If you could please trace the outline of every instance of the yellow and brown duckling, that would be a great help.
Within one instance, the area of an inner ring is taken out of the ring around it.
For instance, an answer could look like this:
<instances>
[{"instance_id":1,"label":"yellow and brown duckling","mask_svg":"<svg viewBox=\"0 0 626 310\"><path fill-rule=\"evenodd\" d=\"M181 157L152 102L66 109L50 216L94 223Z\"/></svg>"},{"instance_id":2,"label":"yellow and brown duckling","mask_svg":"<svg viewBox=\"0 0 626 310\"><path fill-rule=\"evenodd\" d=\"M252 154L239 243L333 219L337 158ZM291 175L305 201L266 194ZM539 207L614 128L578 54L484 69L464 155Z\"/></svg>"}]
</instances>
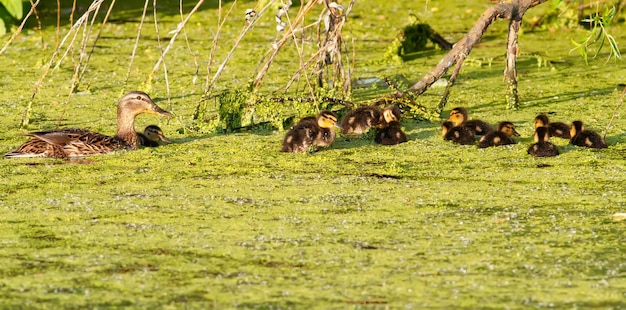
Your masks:
<instances>
[{"instance_id":1,"label":"yellow and brown duckling","mask_svg":"<svg viewBox=\"0 0 626 310\"><path fill-rule=\"evenodd\" d=\"M514 123L508 122L500 122L497 127L497 131L490 132L486 134L479 140L478 147L481 148L491 147L512 144L516 143L512 137L514 136L518 137L519 133L515 129Z\"/></svg>"},{"instance_id":2,"label":"yellow and brown duckling","mask_svg":"<svg viewBox=\"0 0 626 310\"><path fill-rule=\"evenodd\" d=\"M559 155L559 152L556 146L549 141L550 134L549 133L550 131L548 127L540 126L535 129L534 138L534 143L528 148L527 153L533 156L538 157L551 157Z\"/></svg>"},{"instance_id":3,"label":"yellow and brown duckling","mask_svg":"<svg viewBox=\"0 0 626 310\"><path fill-rule=\"evenodd\" d=\"M449 121L445 121L441 126L442 130L442 134L443 140L447 140L452 141L459 144L466 145L470 145L475 143L475 135L473 131L466 127L462 126L455 126L453 122Z\"/></svg>"},{"instance_id":4,"label":"yellow and brown duckling","mask_svg":"<svg viewBox=\"0 0 626 310\"><path fill-rule=\"evenodd\" d=\"M394 105L383 108L383 116L384 122L381 124L383 127L377 129L374 141L379 144L388 145L394 145L402 143L407 142L407 138L401 127L400 122L402 116L400 110L397 106Z\"/></svg>"},{"instance_id":5,"label":"yellow and brown duckling","mask_svg":"<svg viewBox=\"0 0 626 310\"><path fill-rule=\"evenodd\" d=\"M597 133L593 131L584 129L584 125L582 121L574 121L571 126L570 131L571 140L570 138L570 144L591 148L596 148L600 149L603 148L607 148L608 146L602 137Z\"/></svg>"},{"instance_id":6,"label":"yellow and brown duckling","mask_svg":"<svg viewBox=\"0 0 626 310\"><path fill-rule=\"evenodd\" d=\"M170 113L158 107L146 93L141 91L131 91L122 97L118 102L117 115L117 132L115 136L109 136L83 129L59 129L28 133L31 139L27 141L15 151L6 154L4 158L29 157L43 157L60 158L95 155L108 153L120 150L133 150L139 147L139 139L134 127L134 121L136 116L143 113L153 114L161 116L170 117Z\"/></svg>"},{"instance_id":7,"label":"yellow and brown duckling","mask_svg":"<svg viewBox=\"0 0 626 310\"><path fill-rule=\"evenodd\" d=\"M540 114L535 118L534 125L535 128L542 127L548 127L549 135L552 136L567 139L571 139L570 132L570 126L564 123L560 122L550 122L548 116L544 114Z\"/></svg>"},{"instance_id":8,"label":"yellow and brown duckling","mask_svg":"<svg viewBox=\"0 0 626 310\"><path fill-rule=\"evenodd\" d=\"M143 133L137 133L139 140L140 145L147 147L155 147L160 146L161 142L170 143L171 140L164 136L163 132L161 128L155 125L149 125L145 128Z\"/></svg>"},{"instance_id":9,"label":"yellow and brown duckling","mask_svg":"<svg viewBox=\"0 0 626 310\"><path fill-rule=\"evenodd\" d=\"M448 120L452 122L456 126L461 126L466 127L474 132L475 135L481 136L493 131L493 128L487 123L481 120L468 118L468 112L466 108L462 107L458 107L450 110L450 116Z\"/></svg>"},{"instance_id":10,"label":"yellow and brown duckling","mask_svg":"<svg viewBox=\"0 0 626 310\"><path fill-rule=\"evenodd\" d=\"M382 121L382 112L380 108L376 106L361 106L347 113L341 120L341 133L345 135L361 135L368 131L372 127L379 127Z\"/></svg>"},{"instance_id":11,"label":"yellow and brown duckling","mask_svg":"<svg viewBox=\"0 0 626 310\"><path fill-rule=\"evenodd\" d=\"M300 152L308 152L312 146L319 147L328 147L335 141L336 134L332 127L339 127L337 124L337 117L333 112L327 111L321 111L317 117L306 117L301 120L288 131L283 141L281 151L284 152L291 152L295 153Z\"/></svg>"}]
</instances>

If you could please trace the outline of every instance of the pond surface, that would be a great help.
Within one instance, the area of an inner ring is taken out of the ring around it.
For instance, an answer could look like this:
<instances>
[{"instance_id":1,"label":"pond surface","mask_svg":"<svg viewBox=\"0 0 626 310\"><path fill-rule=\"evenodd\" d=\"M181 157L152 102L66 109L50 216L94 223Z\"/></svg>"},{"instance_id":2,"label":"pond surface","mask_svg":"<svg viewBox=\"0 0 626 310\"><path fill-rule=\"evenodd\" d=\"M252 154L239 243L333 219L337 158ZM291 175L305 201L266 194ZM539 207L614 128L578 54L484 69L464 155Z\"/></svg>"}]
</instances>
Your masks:
<instances>
[{"instance_id":1,"label":"pond surface","mask_svg":"<svg viewBox=\"0 0 626 310\"><path fill-rule=\"evenodd\" d=\"M441 140L439 121L402 120L409 142L389 148L373 144L371 135L358 139L340 137L329 149L307 154L286 154L278 151L285 132L268 127L227 134L199 126L192 116L202 98L213 38L217 31L217 9L213 1L200 9L187 26L189 48L180 36L166 58L167 80L162 68L146 83L160 55L154 24L147 18L127 83L126 79L143 4L126 2L115 9L96 46L77 92L70 95L72 77L80 56L78 48L70 51L58 68L48 73L34 99L27 129L18 126L56 45L55 8L41 9L42 32L27 28L0 57L0 152L11 152L27 139L22 133L59 127L81 127L107 134L115 133L115 108L118 97L130 89L146 89L159 105L177 114L171 121L146 115L137 117L136 128L158 123L173 144L70 161L42 159L0 160L0 303L8 307L56 308L325 308L622 308L626 297L626 222L621 214L626 213L626 123L623 106L615 112L626 78L623 61L606 61L606 50L586 66L569 41L585 37L584 29L537 30L521 34L518 68L521 109L505 110L503 72L507 22L497 20L465 62L444 113L456 106L466 106L473 117L494 123L510 119L521 135L516 145L485 149L448 143ZM357 1L343 29L354 80L402 75L412 84L433 68L445 53L433 47L406 62L390 62L384 58L388 46L413 13L452 42L461 38L490 2L429 1L425 2ZM567 140L552 139L562 153L556 158L536 159L525 153L532 140L534 116L547 112L554 121L583 120L588 127L606 135L608 150L588 150L568 145ZM214 92L246 88L277 35L272 12L244 37L215 86ZM271 66L258 93L263 96L285 96L281 91L301 62L296 49L290 42ZM243 27L246 8L258 8L254 2L237 2L221 33L210 78L226 56ZM175 2L159 2L159 33L165 37L180 21ZM351 99L358 103L391 93L389 88L354 89ZM434 109L444 88L433 88L417 99L420 104ZM626 42L626 27L621 22L610 28L619 43ZM309 96L303 80L287 96ZM314 41L306 38L300 44L307 56L316 50ZM538 7L526 13L528 21L548 8ZM65 21L60 30L61 40L70 27ZM209 110L217 108L217 100L209 100ZM317 20L318 8L306 21ZM293 111L314 111L314 105ZM69 21L69 10L61 18ZM80 11L88 6L79 1Z\"/></svg>"}]
</instances>

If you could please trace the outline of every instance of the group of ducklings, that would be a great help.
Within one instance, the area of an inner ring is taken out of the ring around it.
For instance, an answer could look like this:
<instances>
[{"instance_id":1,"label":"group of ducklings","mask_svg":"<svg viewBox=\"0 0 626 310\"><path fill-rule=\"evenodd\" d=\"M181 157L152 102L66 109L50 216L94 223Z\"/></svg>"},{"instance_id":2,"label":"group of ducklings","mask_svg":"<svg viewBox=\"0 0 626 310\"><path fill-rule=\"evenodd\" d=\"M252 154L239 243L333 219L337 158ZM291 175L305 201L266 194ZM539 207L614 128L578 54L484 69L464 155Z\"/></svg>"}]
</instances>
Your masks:
<instances>
[{"instance_id":1,"label":"group of ducklings","mask_svg":"<svg viewBox=\"0 0 626 310\"><path fill-rule=\"evenodd\" d=\"M170 140L163 135L163 131L156 125L148 125L143 133L137 133L134 128L135 116L146 113L167 117L171 117L170 113L158 107L146 93L141 91L131 91L119 99L117 113L117 132L115 136L108 136L88 130L71 128L32 132L24 135L31 137L16 150L6 154L4 158L27 157L42 157L63 158L108 153L120 150L133 150L140 146L154 147ZM391 105L382 109L375 105L357 108L347 113L338 125L337 115L330 111L322 111L315 117L305 117L288 131L283 141L281 151L299 153L330 146L336 139L335 127L339 128L344 136L361 136L371 128L377 129L374 140L377 144L392 145L406 142L407 138L400 125L401 111L397 106ZM468 118L468 110L462 106L451 110L449 119L442 124L443 139L462 144L475 144L475 136L481 136L478 142L478 147L482 148L516 143L513 137L520 136L512 122L499 122L496 131L485 121ZM547 116L543 114L535 118L534 144L529 147L528 154L539 157L555 156L559 154L557 147L549 141L550 136L568 139L574 145L592 148L607 148L607 144L601 136L592 130L585 130L582 121L574 121L571 126L558 122L550 122Z\"/></svg>"},{"instance_id":2,"label":"group of ducklings","mask_svg":"<svg viewBox=\"0 0 626 310\"><path fill-rule=\"evenodd\" d=\"M468 112L466 108L462 107L458 107L451 110L449 118L441 125L443 139L466 145L475 144L475 136L481 136L478 142L478 147L481 148L504 145L516 143L513 137L518 137L519 133L517 132L513 123L506 121L500 122L495 130L487 123L481 120L468 118ZM534 142L528 149L527 153L533 156L540 157L548 157L555 156L559 154L558 148L548 140L551 137L557 137L567 139L574 145L592 148L607 148L607 144L601 136L595 132L590 130L585 130L582 121L574 121L570 126L561 122L551 122L546 114L541 114L536 117L534 123L535 130L534 137Z\"/></svg>"},{"instance_id":3,"label":"group of ducklings","mask_svg":"<svg viewBox=\"0 0 626 310\"><path fill-rule=\"evenodd\" d=\"M115 136L109 136L88 130L72 128L32 132L24 135L32 137L24 143L15 151L5 154L5 158L43 157L62 158L103 154L121 150L131 150L136 149L140 146L153 147L157 146L162 142L171 142L163 135L163 131L156 125L148 125L143 133L137 133L134 128L134 121L136 116L143 113L153 114L170 118L171 113L159 108L146 93L141 91L131 91L122 97L118 102L117 115L117 132Z\"/></svg>"},{"instance_id":4,"label":"group of ducklings","mask_svg":"<svg viewBox=\"0 0 626 310\"><path fill-rule=\"evenodd\" d=\"M336 114L330 111L322 111L315 117L306 117L302 119L287 132L283 141L281 151L295 153L316 150L320 147L328 147L335 141L336 135L334 128L339 128L344 136L359 136L364 134L371 128L376 128L376 132L374 140L377 144L392 145L402 143L407 141L406 135L402 130L400 123L401 117L401 110L393 104L382 109L375 105L359 107L347 113L341 120L340 124L338 124L338 119Z\"/></svg>"}]
</instances>

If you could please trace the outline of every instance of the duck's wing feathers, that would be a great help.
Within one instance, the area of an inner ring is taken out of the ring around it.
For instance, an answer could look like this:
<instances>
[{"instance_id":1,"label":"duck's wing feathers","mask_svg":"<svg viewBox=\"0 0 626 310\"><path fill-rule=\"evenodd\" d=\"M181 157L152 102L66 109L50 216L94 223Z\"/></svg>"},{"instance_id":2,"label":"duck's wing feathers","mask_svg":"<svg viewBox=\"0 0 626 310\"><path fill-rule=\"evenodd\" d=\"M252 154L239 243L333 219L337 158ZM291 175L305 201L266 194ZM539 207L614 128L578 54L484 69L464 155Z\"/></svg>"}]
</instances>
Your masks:
<instances>
[{"instance_id":1,"label":"duck's wing feathers","mask_svg":"<svg viewBox=\"0 0 626 310\"><path fill-rule=\"evenodd\" d=\"M63 147L58 145L50 144L42 140L36 138L32 138L24 143L16 150L12 152L8 153L3 156L6 158L36 158L40 157L57 158L62 158L66 157Z\"/></svg>"},{"instance_id":2,"label":"duck's wing feathers","mask_svg":"<svg viewBox=\"0 0 626 310\"><path fill-rule=\"evenodd\" d=\"M108 153L113 151L129 149L131 148L124 140L118 137L112 137L86 130L80 129L63 129L59 130L53 130L36 132L32 132L24 135L34 137L28 141L29 146L23 145L20 149L28 147L35 150L40 150L36 156L28 156L31 157L66 157L85 156Z\"/></svg>"}]
</instances>

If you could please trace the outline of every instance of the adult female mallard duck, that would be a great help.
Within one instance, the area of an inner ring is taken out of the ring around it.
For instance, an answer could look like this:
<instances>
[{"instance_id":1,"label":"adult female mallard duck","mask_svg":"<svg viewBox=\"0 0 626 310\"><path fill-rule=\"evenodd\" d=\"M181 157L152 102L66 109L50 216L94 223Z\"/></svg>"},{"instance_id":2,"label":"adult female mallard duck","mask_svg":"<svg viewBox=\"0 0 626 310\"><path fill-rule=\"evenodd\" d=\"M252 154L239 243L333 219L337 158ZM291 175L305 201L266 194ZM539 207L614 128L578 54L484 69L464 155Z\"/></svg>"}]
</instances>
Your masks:
<instances>
[{"instance_id":1,"label":"adult female mallard duck","mask_svg":"<svg viewBox=\"0 0 626 310\"><path fill-rule=\"evenodd\" d=\"M476 119L468 120L468 112L466 108L462 107L458 107L450 110L450 115L448 121L450 121L456 126L462 126L467 128L473 131L475 135L484 135L488 133L493 131L493 128L487 123L481 120Z\"/></svg>"},{"instance_id":2,"label":"adult female mallard duck","mask_svg":"<svg viewBox=\"0 0 626 310\"><path fill-rule=\"evenodd\" d=\"M555 145L548 141L550 136L548 127L540 126L535 129L534 138L534 143L528 148L527 153L533 156L538 157L551 157L559 155L559 151Z\"/></svg>"},{"instance_id":3,"label":"adult female mallard duck","mask_svg":"<svg viewBox=\"0 0 626 310\"><path fill-rule=\"evenodd\" d=\"M479 140L478 147L483 148L497 146L512 144L516 143L512 137L514 136L518 137L519 133L515 129L515 127L513 123L506 121L498 123L497 131L490 132L486 134Z\"/></svg>"},{"instance_id":4,"label":"adult female mallard duck","mask_svg":"<svg viewBox=\"0 0 626 310\"><path fill-rule=\"evenodd\" d=\"M160 145L160 142L164 142L168 143L172 141L164 136L163 132L161 128L155 125L149 125L145 128L143 133L137 133L139 140L140 145L147 147L156 147Z\"/></svg>"},{"instance_id":5,"label":"adult female mallard duck","mask_svg":"<svg viewBox=\"0 0 626 310\"><path fill-rule=\"evenodd\" d=\"M321 111L317 117L308 117L304 118L287 132L282 144L281 152L291 152L295 153L300 152L306 152L310 150L312 146L319 147L328 147L334 142L336 135L332 127L341 127L337 125L337 117L333 112L327 111Z\"/></svg>"},{"instance_id":6,"label":"adult female mallard duck","mask_svg":"<svg viewBox=\"0 0 626 310\"><path fill-rule=\"evenodd\" d=\"M139 139L134 127L134 120L137 115L145 113L169 117L171 114L157 106L145 92L139 91L131 91L122 97L118 102L117 115L117 132L115 136L109 136L83 129L60 129L28 133L24 135L32 137L16 150L5 155L5 158L24 157L45 157L60 158L103 154L121 150L136 150L139 144Z\"/></svg>"},{"instance_id":7,"label":"adult female mallard duck","mask_svg":"<svg viewBox=\"0 0 626 310\"><path fill-rule=\"evenodd\" d=\"M382 127L378 128L375 137L374 142L385 145L394 145L402 143L407 142L407 138L401 127L400 122L402 116L399 108L394 105L384 107L383 112L383 117L384 121L381 125Z\"/></svg>"},{"instance_id":8,"label":"adult female mallard duck","mask_svg":"<svg viewBox=\"0 0 626 310\"><path fill-rule=\"evenodd\" d=\"M606 148L608 147L605 141L600 135L593 131L584 129L584 125L582 121L574 121L571 126L570 131L571 140L570 138L570 144L591 148Z\"/></svg>"},{"instance_id":9,"label":"adult female mallard duck","mask_svg":"<svg viewBox=\"0 0 626 310\"><path fill-rule=\"evenodd\" d=\"M369 128L373 127L377 127L381 124L382 118L382 110L377 106L361 106L347 113L341 120L341 133L345 135L361 135L368 131Z\"/></svg>"},{"instance_id":10,"label":"adult female mallard duck","mask_svg":"<svg viewBox=\"0 0 626 310\"><path fill-rule=\"evenodd\" d=\"M542 127L548 127L549 135L562 138L569 139L571 138L570 133L570 126L564 123L560 122L550 122L548 116L544 114L540 114L535 118L534 125L535 128Z\"/></svg>"},{"instance_id":11,"label":"adult female mallard duck","mask_svg":"<svg viewBox=\"0 0 626 310\"><path fill-rule=\"evenodd\" d=\"M465 145L469 145L474 144L475 140L475 135L473 131L466 127L462 126L455 126L453 122L449 121L445 121L441 127L443 140L447 140L452 141L459 144Z\"/></svg>"}]
</instances>

